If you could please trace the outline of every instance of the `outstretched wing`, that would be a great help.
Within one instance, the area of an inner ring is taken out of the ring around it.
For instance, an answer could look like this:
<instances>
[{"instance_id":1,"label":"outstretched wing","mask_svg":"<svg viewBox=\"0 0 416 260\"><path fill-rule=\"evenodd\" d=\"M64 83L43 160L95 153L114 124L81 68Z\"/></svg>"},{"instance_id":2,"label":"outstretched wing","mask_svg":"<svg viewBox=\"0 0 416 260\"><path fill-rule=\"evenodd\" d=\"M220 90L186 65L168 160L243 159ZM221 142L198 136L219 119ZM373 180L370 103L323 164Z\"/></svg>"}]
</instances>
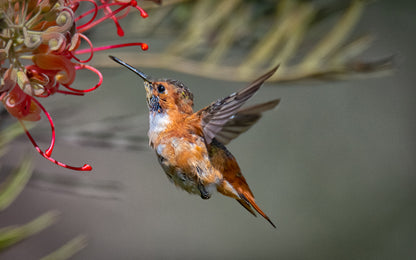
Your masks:
<instances>
[{"instance_id":1,"label":"outstretched wing","mask_svg":"<svg viewBox=\"0 0 416 260\"><path fill-rule=\"evenodd\" d=\"M211 143L213 138L222 130L225 124L231 120L233 116L237 113L239 108L251 97L253 96L266 80L274 74L278 67L277 66L271 70L257 79L253 82L247 87L224 98L219 100L204 108L197 112L201 117L201 124L207 145Z\"/></svg>"},{"instance_id":2,"label":"outstretched wing","mask_svg":"<svg viewBox=\"0 0 416 260\"><path fill-rule=\"evenodd\" d=\"M220 131L216 134L215 139L221 143L225 145L246 131L260 119L262 115L262 112L275 108L279 103L281 99L277 99L268 102L259 104L238 110L236 114L226 123Z\"/></svg>"}]
</instances>

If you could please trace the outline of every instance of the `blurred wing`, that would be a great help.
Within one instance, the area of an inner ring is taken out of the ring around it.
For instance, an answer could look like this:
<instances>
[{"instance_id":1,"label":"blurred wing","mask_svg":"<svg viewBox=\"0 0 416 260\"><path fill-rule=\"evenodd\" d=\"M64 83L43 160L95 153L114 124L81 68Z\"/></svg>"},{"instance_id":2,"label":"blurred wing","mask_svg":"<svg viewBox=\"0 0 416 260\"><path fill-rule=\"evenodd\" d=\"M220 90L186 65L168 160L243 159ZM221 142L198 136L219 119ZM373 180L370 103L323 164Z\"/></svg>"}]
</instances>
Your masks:
<instances>
[{"instance_id":1,"label":"blurred wing","mask_svg":"<svg viewBox=\"0 0 416 260\"><path fill-rule=\"evenodd\" d=\"M148 126L148 114L132 114L103 116L92 121L88 122L81 122L77 117L66 120L69 117L73 117L72 114L68 114L69 109L58 110L54 109L55 122L60 127L56 137L61 141L71 145L103 149L109 149L117 151L148 151L148 140L147 136ZM37 141L49 142L50 140L48 125L44 124L40 124L31 130L32 134L37 135Z\"/></svg>"},{"instance_id":2,"label":"blurred wing","mask_svg":"<svg viewBox=\"0 0 416 260\"><path fill-rule=\"evenodd\" d=\"M239 108L251 97L253 96L266 80L274 74L278 67L277 66L253 82L247 87L227 97L217 101L197 112L201 115L201 123L203 131L207 144L211 144L212 140L228 121L237 113Z\"/></svg>"},{"instance_id":3,"label":"blurred wing","mask_svg":"<svg viewBox=\"0 0 416 260\"><path fill-rule=\"evenodd\" d=\"M220 131L216 134L215 139L221 143L225 145L246 131L260 119L262 115L262 112L275 108L279 103L281 99L277 99L268 102L256 105L246 108L238 110L236 114L224 125Z\"/></svg>"}]
</instances>

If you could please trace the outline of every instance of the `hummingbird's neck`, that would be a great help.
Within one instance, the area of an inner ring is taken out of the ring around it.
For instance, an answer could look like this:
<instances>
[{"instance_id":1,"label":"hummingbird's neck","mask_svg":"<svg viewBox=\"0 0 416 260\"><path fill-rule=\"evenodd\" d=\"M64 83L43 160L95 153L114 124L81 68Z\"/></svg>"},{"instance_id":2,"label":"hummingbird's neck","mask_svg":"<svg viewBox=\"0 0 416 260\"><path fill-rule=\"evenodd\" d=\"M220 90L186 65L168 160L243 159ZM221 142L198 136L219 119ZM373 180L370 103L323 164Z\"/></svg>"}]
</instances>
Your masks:
<instances>
[{"instance_id":1,"label":"hummingbird's neck","mask_svg":"<svg viewBox=\"0 0 416 260\"><path fill-rule=\"evenodd\" d=\"M175 109L167 108L169 109L163 109L163 112L153 111L149 111L149 128L148 135L150 144L156 144L158 139L163 138L164 134L168 134L172 130L179 130L175 128L188 125L186 123L191 116Z\"/></svg>"},{"instance_id":2,"label":"hummingbird's neck","mask_svg":"<svg viewBox=\"0 0 416 260\"><path fill-rule=\"evenodd\" d=\"M161 133L165 131L172 122L166 110L165 111L160 113L157 111L149 111L149 128L148 132L149 142L151 144L155 143L156 140L160 134Z\"/></svg>"},{"instance_id":3,"label":"hummingbird's neck","mask_svg":"<svg viewBox=\"0 0 416 260\"><path fill-rule=\"evenodd\" d=\"M164 110L160 104L160 102L159 97L155 96L152 96L149 100L148 102L149 108L150 113L154 112L155 113L164 113Z\"/></svg>"},{"instance_id":4,"label":"hummingbird's neck","mask_svg":"<svg viewBox=\"0 0 416 260\"><path fill-rule=\"evenodd\" d=\"M166 130L166 129L171 122L171 121L167 113L164 112L160 113L156 112L158 111L150 111L149 114L149 132L159 133L162 131Z\"/></svg>"}]
</instances>

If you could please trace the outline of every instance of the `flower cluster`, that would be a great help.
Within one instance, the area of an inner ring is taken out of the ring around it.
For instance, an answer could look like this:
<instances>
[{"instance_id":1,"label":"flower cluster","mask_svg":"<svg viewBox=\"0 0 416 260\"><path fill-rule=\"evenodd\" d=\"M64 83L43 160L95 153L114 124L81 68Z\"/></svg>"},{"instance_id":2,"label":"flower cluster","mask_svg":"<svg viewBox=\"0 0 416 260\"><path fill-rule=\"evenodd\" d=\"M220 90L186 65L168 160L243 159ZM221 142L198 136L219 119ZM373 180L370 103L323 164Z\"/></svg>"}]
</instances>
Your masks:
<instances>
[{"instance_id":1,"label":"flower cluster","mask_svg":"<svg viewBox=\"0 0 416 260\"><path fill-rule=\"evenodd\" d=\"M118 35L123 37L124 33L118 21L127 15L131 7L137 9L142 17L147 17L147 13L139 7L135 0L99 0L99 4L93 0L0 0L0 74L1 78L0 91L0 100L9 113L20 121L28 137L39 153L49 160L63 167L75 170L92 170L91 166L87 164L81 167L75 167L59 162L51 157L54 148L55 138L54 124L50 115L38 100L56 93L76 95L82 95L95 89L102 84L102 75L98 70L86 63L92 59L94 51L136 45L145 50L149 47L144 43L131 43L99 47L94 48L91 42L83 33L106 20L112 20L116 25ZM50 123L52 134L50 145L45 151L41 150L25 126L24 121L38 121L41 117L41 113L45 114ZM71 87L76 77L76 70L86 69L98 75L98 83L89 89L82 90ZM77 11L81 4L93 8L77 16ZM81 41L85 41L90 48L79 50ZM77 55L89 53L89 57L82 61Z\"/></svg>"}]
</instances>

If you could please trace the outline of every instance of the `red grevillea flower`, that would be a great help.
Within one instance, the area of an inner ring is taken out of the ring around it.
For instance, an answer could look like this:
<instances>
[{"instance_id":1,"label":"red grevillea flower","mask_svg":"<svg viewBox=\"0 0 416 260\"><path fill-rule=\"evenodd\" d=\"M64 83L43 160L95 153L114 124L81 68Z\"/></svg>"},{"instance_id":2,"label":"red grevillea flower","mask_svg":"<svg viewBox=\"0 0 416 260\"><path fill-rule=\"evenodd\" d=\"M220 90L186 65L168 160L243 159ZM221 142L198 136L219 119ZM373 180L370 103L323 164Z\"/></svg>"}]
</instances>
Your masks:
<instances>
[{"instance_id":1,"label":"red grevillea flower","mask_svg":"<svg viewBox=\"0 0 416 260\"><path fill-rule=\"evenodd\" d=\"M56 164L69 169L86 171L93 169L87 164L81 167L75 167L59 162L51 157L54 148L55 138L54 124L50 115L38 100L56 93L76 95L82 95L95 89L101 85L103 77L97 69L85 64L92 59L94 51L136 45L145 50L149 47L144 43L131 43L98 47L93 47L92 43L83 33L106 20L111 20L115 23L118 35L123 37L124 33L118 21L126 16L131 8L137 9L143 18L147 17L147 13L137 5L136 0L10 0L0 0L0 60L1 70L0 99L9 113L19 120L28 137L37 150L42 156ZM51 127L51 141L49 147L44 151L40 148L26 128L23 121L39 121L42 113L47 117ZM89 89L81 90L71 87L76 77L76 70L86 69L98 75L98 83ZM80 5L91 6L89 10L80 14L76 13ZM90 46L86 49L78 50L82 40ZM89 57L84 60L79 59L77 55L89 52Z\"/></svg>"}]
</instances>

